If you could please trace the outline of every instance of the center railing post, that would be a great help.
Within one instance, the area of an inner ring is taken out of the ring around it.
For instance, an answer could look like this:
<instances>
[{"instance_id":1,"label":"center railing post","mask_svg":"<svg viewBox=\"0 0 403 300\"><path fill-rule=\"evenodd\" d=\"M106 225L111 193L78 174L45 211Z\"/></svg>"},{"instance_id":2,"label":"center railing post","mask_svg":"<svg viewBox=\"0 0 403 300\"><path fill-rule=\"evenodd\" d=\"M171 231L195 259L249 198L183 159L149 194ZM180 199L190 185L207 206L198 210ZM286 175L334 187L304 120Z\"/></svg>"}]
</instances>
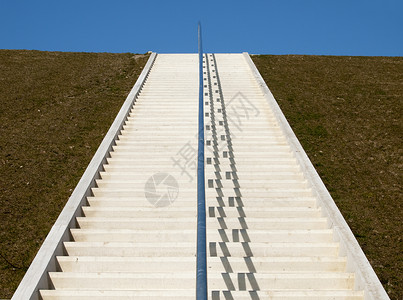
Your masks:
<instances>
[{"instance_id":1,"label":"center railing post","mask_svg":"<svg viewBox=\"0 0 403 300\"><path fill-rule=\"evenodd\" d=\"M198 44L199 66L199 109L198 120L199 124L198 131L198 153L197 176L197 259L196 290L196 300L207 300L207 266L206 243L206 216L205 193L204 150L204 102L203 95L204 97L203 88L204 84L203 79L203 59L202 40L201 25L199 21L198 28Z\"/></svg>"}]
</instances>

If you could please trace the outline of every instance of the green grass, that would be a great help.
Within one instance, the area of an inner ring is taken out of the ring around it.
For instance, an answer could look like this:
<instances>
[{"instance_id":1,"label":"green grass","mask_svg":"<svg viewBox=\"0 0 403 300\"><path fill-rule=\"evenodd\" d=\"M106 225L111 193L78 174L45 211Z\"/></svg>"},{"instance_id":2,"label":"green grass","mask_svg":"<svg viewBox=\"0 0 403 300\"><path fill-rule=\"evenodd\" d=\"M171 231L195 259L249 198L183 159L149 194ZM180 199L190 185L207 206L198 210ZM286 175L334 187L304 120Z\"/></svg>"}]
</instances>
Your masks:
<instances>
[{"instance_id":1,"label":"green grass","mask_svg":"<svg viewBox=\"0 0 403 300\"><path fill-rule=\"evenodd\" d=\"M259 70L275 97L294 131L338 206L391 298L401 300L403 296L402 189L403 149L402 138L403 61L403 57L353 57L319 56L277 56L264 55L252 57Z\"/></svg>"}]
</instances>

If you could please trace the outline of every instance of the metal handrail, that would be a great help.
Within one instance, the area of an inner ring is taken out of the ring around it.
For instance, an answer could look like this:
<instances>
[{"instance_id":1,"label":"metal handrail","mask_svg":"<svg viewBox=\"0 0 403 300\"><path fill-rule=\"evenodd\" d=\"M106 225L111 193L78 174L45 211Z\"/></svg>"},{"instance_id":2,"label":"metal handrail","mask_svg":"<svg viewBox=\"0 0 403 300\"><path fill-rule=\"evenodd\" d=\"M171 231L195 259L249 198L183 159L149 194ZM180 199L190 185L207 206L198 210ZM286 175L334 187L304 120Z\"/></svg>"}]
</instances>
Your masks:
<instances>
[{"instance_id":1,"label":"metal handrail","mask_svg":"<svg viewBox=\"0 0 403 300\"><path fill-rule=\"evenodd\" d=\"M206 215L205 192L204 151L204 116L203 95L204 97L203 88L203 59L202 38L201 25L199 21L198 28L198 43L199 65L199 109L198 148L197 180L197 258L196 289L196 300L207 300L207 266L206 243Z\"/></svg>"}]
</instances>

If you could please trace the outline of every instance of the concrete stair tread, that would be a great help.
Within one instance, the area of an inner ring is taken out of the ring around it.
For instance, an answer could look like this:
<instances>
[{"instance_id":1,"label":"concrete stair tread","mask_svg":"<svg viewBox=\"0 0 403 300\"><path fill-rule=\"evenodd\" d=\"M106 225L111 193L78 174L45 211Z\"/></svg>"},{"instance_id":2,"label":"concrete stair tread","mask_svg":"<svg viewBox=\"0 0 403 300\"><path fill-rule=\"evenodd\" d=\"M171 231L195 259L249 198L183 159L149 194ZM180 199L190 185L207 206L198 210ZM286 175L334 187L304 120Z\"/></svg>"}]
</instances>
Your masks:
<instances>
[{"instance_id":1,"label":"concrete stair tread","mask_svg":"<svg viewBox=\"0 0 403 300\"><path fill-rule=\"evenodd\" d=\"M209 292L214 295L212 300L219 299L226 299L231 296L235 299L255 299L251 296L255 295L260 299L291 299L295 300L299 299L328 300L333 299L338 300L363 299L364 294L363 291L345 290L328 290L324 291L312 290L293 290L287 291L281 290L259 291L227 291L223 290L217 291L212 290ZM57 297L66 297L65 299L109 299L119 297L119 299L131 299L141 297L145 297L139 299L150 299L147 297L160 297L164 299L183 299L194 299L194 290L190 289L186 290L140 290L118 291L98 290L100 291L77 291L55 290L41 290L42 297ZM67 298L68 297L78 297L76 298ZM316 297L314 298L307 298L309 297Z\"/></svg>"},{"instance_id":2,"label":"concrete stair tread","mask_svg":"<svg viewBox=\"0 0 403 300\"><path fill-rule=\"evenodd\" d=\"M189 272L171 272L157 273L153 272L147 273L123 273L111 272L107 273L73 272L49 272L49 275L56 289L75 290L97 290L101 289L114 290L153 289L158 289L165 290L174 289L176 290L181 288L186 289L190 289L195 288L196 273L192 270Z\"/></svg>"},{"instance_id":3,"label":"concrete stair tread","mask_svg":"<svg viewBox=\"0 0 403 300\"><path fill-rule=\"evenodd\" d=\"M257 299L266 300L360 300L364 299L364 295L363 291L345 290L328 290L324 291L312 290L291 290L287 291L281 290L275 290L271 290L249 291L218 291L210 290L211 300L226 300L228 299L251 300Z\"/></svg>"},{"instance_id":4,"label":"concrete stair tread","mask_svg":"<svg viewBox=\"0 0 403 300\"><path fill-rule=\"evenodd\" d=\"M41 290L40 292L43 300L62 300L66 299L79 300L87 300L110 299L116 299L129 300L138 299L142 300L151 299L163 299L167 300L184 299L194 299L195 295L194 289L184 289L182 290L128 290L124 291L120 290L118 291L102 290L88 291L66 290Z\"/></svg>"},{"instance_id":5,"label":"concrete stair tread","mask_svg":"<svg viewBox=\"0 0 403 300\"><path fill-rule=\"evenodd\" d=\"M178 287L185 287L190 288L195 287L195 272L175 272L153 273L90 273L50 272L49 275L56 289L90 290L103 288L107 289L126 290L143 288L147 289L152 288L157 289L178 289ZM253 289L253 286L261 286L261 289L319 289L324 290L335 289L353 289L354 274L348 273L342 273L328 272L326 273L280 273L276 274L264 273L240 273L236 274L226 273L219 274L215 273L210 273L208 280L208 284L211 289L224 289L229 288L230 290L247 289Z\"/></svg>"},{"instance_id":6,"label":"concrete stair tread","mask_svg":"<svg viewBox=\"0 0 403 300\"><path fill-rule=\"evenodd\" d=\"M153 205L145 199L141 200L137 199L137 201L132 199L116 199L112 198L106 199L104 198L100 199L94 198L88 199L91 208L100 207L119 207L121 208L132 207L155 208L155 206ZM180 200L176 199L174 203L175 207L187 207L191 208L191 207L195 208L195 203L190 201L191 200Z\"/></svg>"},{"instance_id":7,"label":"concrete stair tread","mask_svg":"<svg viewBox=\"0 0 403 300\"><path fill-rule=\"evenodd\" d=\"M128 212L132 211L137 212L137 211L148 212L159 212L157 211L164 212L185 212L190 213L195 212L195 210L196 206L192 208L184 207L174 207L170 206L166 207L136 207L130 208L110 207L106 208L102 207L98 207L96 208L88 206L84 206L83 209L84 212L95 211L104 211L108 212L112 211L121 212ZM189 217L189 215L186 216Z\"/></svg>"}]
</instances>

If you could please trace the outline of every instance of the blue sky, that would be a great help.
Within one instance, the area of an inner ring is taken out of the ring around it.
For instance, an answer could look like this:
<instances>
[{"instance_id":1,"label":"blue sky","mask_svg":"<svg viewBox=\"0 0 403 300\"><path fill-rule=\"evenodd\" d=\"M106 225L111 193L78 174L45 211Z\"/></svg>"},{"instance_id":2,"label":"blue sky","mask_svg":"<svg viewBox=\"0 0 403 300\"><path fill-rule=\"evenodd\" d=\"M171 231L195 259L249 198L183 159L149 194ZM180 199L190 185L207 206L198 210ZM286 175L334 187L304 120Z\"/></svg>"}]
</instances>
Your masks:
<instances>
[{"instance_id":1,"label":"blue sky","mask_svg":"<svg viewBox=\"0 0 403 300\"><path fill-rule=\"evenodd\" d=\"M197 22L201 20L203 28L203 42L205 52L247 52L257 54L305 54L330 55L403 56L403 0L397 0L324 0L228 1L224 0L208 1L146 1L95 0L41 1L0 0L0 49L30 49L54 51L117 52L143 53L150 50L162 53L197 52Z\"/></svg>"}]
</instances>

